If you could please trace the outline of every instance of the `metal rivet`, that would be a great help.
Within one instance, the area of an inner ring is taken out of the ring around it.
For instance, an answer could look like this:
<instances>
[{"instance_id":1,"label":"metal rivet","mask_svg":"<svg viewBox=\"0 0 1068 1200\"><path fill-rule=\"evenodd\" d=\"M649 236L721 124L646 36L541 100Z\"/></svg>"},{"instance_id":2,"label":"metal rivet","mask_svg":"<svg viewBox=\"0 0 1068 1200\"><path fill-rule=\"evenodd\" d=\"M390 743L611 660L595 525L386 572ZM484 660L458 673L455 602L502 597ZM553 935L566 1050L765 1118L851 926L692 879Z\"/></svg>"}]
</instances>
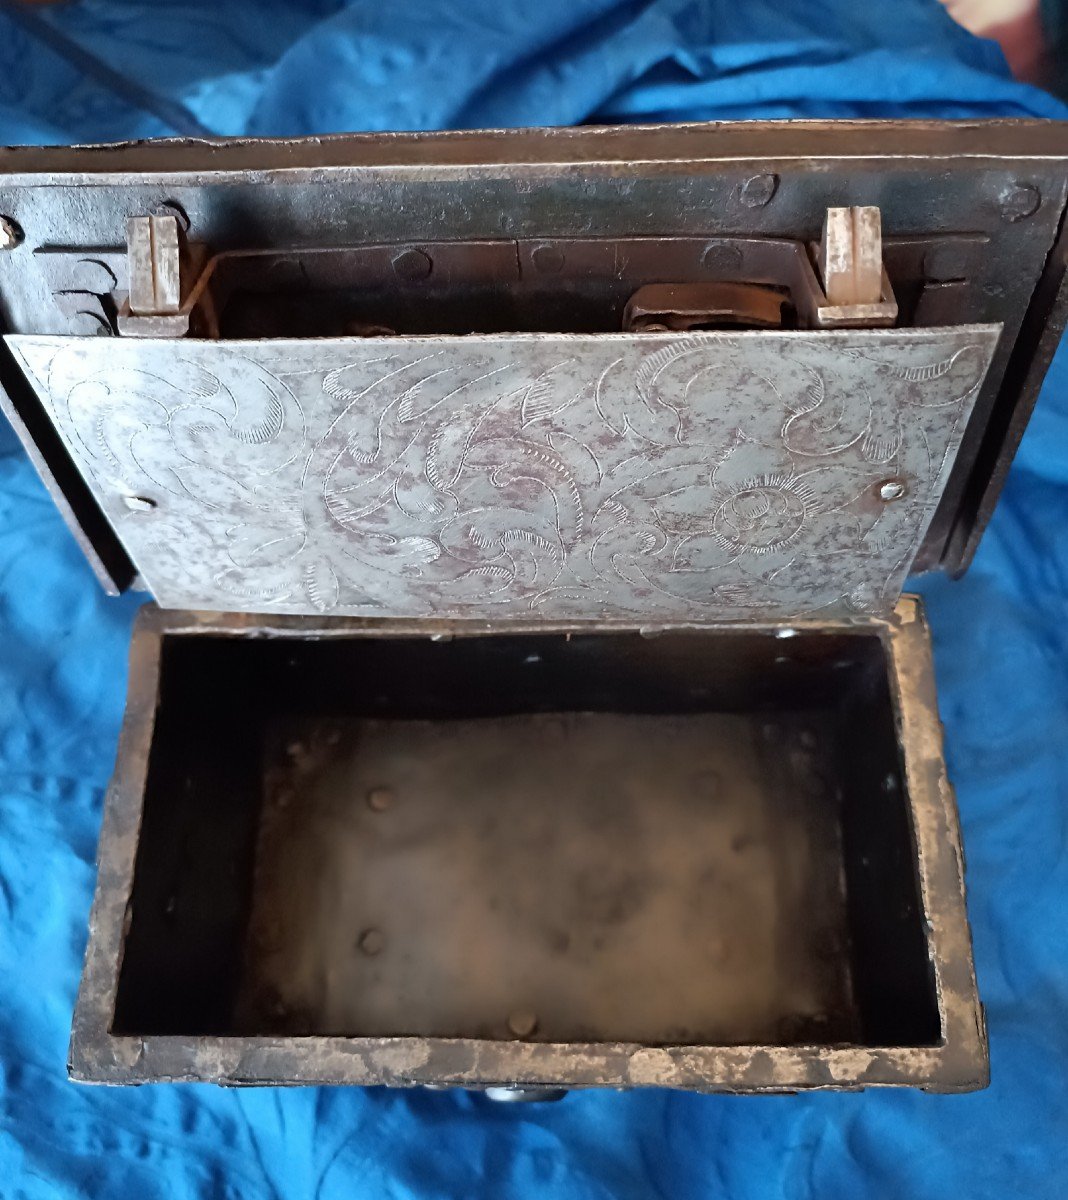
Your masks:
<instances>
[{"instance_id":1,"label":"metal rivet","mask_svg":"<svg viewBox=\"0 0 1068 1200\"><path fill-rule=\"evenodd\" d=\"M1011 222L1015 222L1031 216L1038 210L1041 204L1041 195L1037 187L1031 184L1022 184L1016 183L1005 189L999 199L1000 210L1003 218Z\"/></svg>"},{"instance_id":2,"label":"metal rivet","mask_svg":"<svg viewBox=\"0 0 1068 1200\"><path fill-rule=\"evenodd\" d=\"M507 1023L509 1031L515 1036L521 1038L529 1037L537 1028L537 1015L529 1010L518 1010L509 1014Z\"/></svg>"},{"instance_id":3,"label":"metal rivet","mask_svg":"<svg viewBox=\"0 0 1068 1200\"><path fill-rule=\"evenodd\" d=\"M731 274L740 270L744 261L742 252L737 246L714 244L705 249L701 258L701 265L711 271L724 274Z\"/></svg>"},{"instance_id":4,"label":"metal rivet","mask_svg":"<svg viewBox=\"0 0 1068 1200\"><path fill-rule=\"evenodd\" d=\"M388 787L375 787L368 792L366 798L368 807L373 811L378 812L385 811L393 804L395 796L393 790Z\"/></svg>"},{"instance_id":5,"label":"metal rivet","mask_svg":"<svg viewBox=\"0 0 1068 1200\"><path fill-rule=\"evenodd\" d=\"M184 232L188 232L190 228L190 219L184 207L175 200L168 200L162 202L151 211L153 216L170 216L176 218L180 227Z\"/></svg>"},{"instance_id":6,"label":"metal rivet","mask_svg":"<svg viewBox=\"0 0 1068 1200\"><path fill-rule=\"evenodd\" d=\"M776 193L779 183L779 177L771 172L751 177L741 186L740 199L743 205L752 208L762 207L769 203Z\"/></svg>"},{"instance_id":7,"label":"metal rivet","mask_svg":"<svg viewBox=\"0 0 1068 1200\"><path fill-rule=\"evenodd\" d=\"M886 794L891 794L897 791L898 787L898 780L896 775L892 773L888 773L882 780L882 789Z\"/></svg>"},{"instance_id":8,"label":"metal rivet","mask_svg":"<svg viewBox=\"0 0 1068 1200\"><path fill-rule=\"evenodd\" d=\"M376 928L371 928L362 932L358 940L358 948L365 956L376 956L383 950L385 942L383 933Z\"/></svg>"},{"instance_id":9,"label":"metal rivet","mask_svg":"<svg viewBox=\"0 0 1068 1200\"><path fill-rule=\"evenodd\" d=\"M778 639L788 639L797 636L798 631L796 629L789 627L784 627L776 630L774 636Z\"/></svg>"},{"instance_id":10,"label":"metal rivet","mask_svg":"<svg viewBox=\"0 0 1068 1200\"><path fill-rule=\"evenodd\" d=\"M564 268L565 258L563 251L556 247L550 246L539 246L531 253L531 261L538 272L546 274L557 274Z\"/></svg>"},{"instance_id":11,"label":"metal rivet","mask_svg":"<svg viewBox=\"0 0 1068 1200\"><path fill-rule=\"evenodd\" d=\"M25 236L21 226L11 218L6 216L0 216L0 251L12 250L22 243Z\"/></svg>"},{"instance_id":12,"label":"metal rivet","mask_svg":"<svg viewBox=\"0 0 1068 1200\"><path fill-rule=\"evenodd\" d=\"M132 511L141 512L146 512L154 510L157 506L157 502L149 497L139 495L127 494L123 494L122 500L126 507Z\"/></svg>"},{"instance_id":13,"label":"metal rivet","mask_svg":"<svg viewBox=\"0 0 1068 1200\"><path fill-rule=\"evenodd\" d=\"M883 501L888 502L896 501L904 496L906 491L904 483L896 479L892 479L886 481L879 485L878 492L879 496Z\"/></svg>"},{"instance_id":14,"label":"metal rivet","mask_svg":"<svg viewBox=\"0 0 1068 1200\"><path fill-rule=\"evenodd\" d=\"M426 278L431 274L433 267L432 259L423 251L416 249L409 249L398 254L391 262L395 273L399 278L412 282L418 281Z\"/></svg>"}]
</instances>

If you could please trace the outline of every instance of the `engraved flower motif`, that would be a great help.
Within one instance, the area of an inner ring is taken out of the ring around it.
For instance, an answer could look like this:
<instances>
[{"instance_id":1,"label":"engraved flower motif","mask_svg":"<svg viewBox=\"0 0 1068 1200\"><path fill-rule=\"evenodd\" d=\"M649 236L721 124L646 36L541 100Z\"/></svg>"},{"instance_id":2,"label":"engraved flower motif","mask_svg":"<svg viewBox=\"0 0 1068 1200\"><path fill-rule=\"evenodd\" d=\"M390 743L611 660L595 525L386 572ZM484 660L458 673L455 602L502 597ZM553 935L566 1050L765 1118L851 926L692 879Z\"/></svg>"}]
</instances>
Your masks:
<instances>
[{"instance_id":1,"label":"engraved flower motif","mask_svg":"<svg viewBox=\"0 0 1068 1200\"><path fill-rule=\"evenodd\" d=\"M797 538L814 506L815 496L804 481L788 474L763 474L734 486L715 509L712 520L713 533L730 550L763 554L784 548Z\"/></svg>"}]
</instances>

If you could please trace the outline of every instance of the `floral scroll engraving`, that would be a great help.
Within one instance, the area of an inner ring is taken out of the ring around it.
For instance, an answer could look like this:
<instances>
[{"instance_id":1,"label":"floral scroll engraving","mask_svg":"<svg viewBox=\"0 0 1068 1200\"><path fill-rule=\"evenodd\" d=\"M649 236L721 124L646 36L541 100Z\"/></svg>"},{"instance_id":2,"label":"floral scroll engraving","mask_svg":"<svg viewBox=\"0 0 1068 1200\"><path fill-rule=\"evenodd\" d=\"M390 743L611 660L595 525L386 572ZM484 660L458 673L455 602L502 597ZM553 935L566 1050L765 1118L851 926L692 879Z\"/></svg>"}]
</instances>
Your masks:
<instances>
[{"instance_id":1,"label":"floral scroll engraving","mask_svg":"<svg viewBox=\"0 0 1068 1200\"><path fill-rule=\"evenodd\" d=\"M878 612L896 597L941 492L997 338L996 326L946 330L581 336L558 335L228 343L15 337L9 340L68 446L157 599L164 605L271 612L440 617L612 617L709 620L739 615L784 616L819 611Z\"/></svg>"}]
</instances>

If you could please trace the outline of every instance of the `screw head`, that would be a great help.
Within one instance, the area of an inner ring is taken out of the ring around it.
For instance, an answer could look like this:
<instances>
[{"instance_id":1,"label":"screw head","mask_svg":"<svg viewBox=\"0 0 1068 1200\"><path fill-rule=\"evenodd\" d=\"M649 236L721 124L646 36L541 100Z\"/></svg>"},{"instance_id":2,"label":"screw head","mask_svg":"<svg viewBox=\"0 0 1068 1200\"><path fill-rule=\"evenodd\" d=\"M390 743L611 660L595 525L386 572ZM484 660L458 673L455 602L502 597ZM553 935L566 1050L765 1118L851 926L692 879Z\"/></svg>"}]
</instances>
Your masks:
<instances>
[{"instance_id":1,"label":"screw head","mask_svg":"<svg viewBox=\"0 0 1068 1200\"><path fill-rule=\"evenodd\" d=\"M10 217L0 215L0 251L12 250L23 242L25 235L20 225Z\"/></svg>"},{"instance_id":2,"label":"screw head","mask_svg":"<svg viewBox=\"0 0 1068 1200\"><path fill-rule=\"evenodd\" d=\"M1000 210L1003 218L1010 222L1016 222L1029 217L1037 211L1041 204L1041 195L1037 187L1031 184L1015 183L1004 190L999 199Z\"/></svg>"},{"instance_id":3,"label":"screw head","mask_svg":"<svg viewBox=\"0 0 1068 1200\"><path fill-rule=\"evenodd\" d=\"M433 262L429 255L422 251L414 248L403 251L392 259L392 265L395 273L399 278L411 282L416 282L429 277L433 268Z\"/></svg>"},{"instance_id":4,"label":"screw head","mask_svg":"<svg viewBox=\"0 0 1068 1200\"><path fill-rule=\"evenodd\" d=\"M890 502L895 501L901 498L905 495L906 488L902 481L895 479L891 479L885 481L879 485L878 490L879 497L885 502Z\"/></svg>"},{"instance_id":5,"label":"screw head","mask_svg":"<svg viewBox=\"0 0 1068 1200\"><path fill-rule=\"evenodd\" d=\"M779 183L779 177L773 173L766 173L751 177L743 183L740 192L740 199L743 205L752 208L762 207L768 204L776 193Z\"/></svg>"}]
</instances>

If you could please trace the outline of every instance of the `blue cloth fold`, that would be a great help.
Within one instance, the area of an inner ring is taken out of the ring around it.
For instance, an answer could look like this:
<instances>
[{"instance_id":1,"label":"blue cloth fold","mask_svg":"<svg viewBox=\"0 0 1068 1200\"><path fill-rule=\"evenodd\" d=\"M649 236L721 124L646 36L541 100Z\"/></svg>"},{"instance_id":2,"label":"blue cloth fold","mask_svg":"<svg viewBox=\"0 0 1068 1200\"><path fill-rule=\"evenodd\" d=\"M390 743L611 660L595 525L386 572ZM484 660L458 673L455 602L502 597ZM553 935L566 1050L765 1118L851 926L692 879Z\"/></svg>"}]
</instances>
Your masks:
<instances>
[{"instance_id":1,"label":"blue cloth fold","mask_svg":"<svg viewBox=\"0 0 1068 1200\"><path fill-rule=\"evenodd\" d=\"M65 1080L66 1044L91 895L101 804L121 715L130 624L137 600L104 598L9 430L0 427L0 1196L31 1200L59 1197L314 1197L675 1198L943 1197L1064 1197L1068 1185L1068 620L1068 352L1059 354L975 567L962 581L923 580L934 636L949 759L964 822L977 967L990 1028L993 1086L974 1096L930 1096L909 1092L740 1098L650 1092L573 1094L558 1105L497 1109L475 1095L340 1089L228 1091L199 1086L88 1090ZM46 12L46 20L159 96L183 104L216 133L271 135L373 129L786 116L1066 116L1060 102L1011 80L997 47L964 34L933 0L898 0L892 6L821 0L795 6L763 0L540 0L420 0L394 5L318 0L85 0ZM0 12L0 142L84 141L169 134L167 121L92 81Z\"/></svg>"}]
</instances>

